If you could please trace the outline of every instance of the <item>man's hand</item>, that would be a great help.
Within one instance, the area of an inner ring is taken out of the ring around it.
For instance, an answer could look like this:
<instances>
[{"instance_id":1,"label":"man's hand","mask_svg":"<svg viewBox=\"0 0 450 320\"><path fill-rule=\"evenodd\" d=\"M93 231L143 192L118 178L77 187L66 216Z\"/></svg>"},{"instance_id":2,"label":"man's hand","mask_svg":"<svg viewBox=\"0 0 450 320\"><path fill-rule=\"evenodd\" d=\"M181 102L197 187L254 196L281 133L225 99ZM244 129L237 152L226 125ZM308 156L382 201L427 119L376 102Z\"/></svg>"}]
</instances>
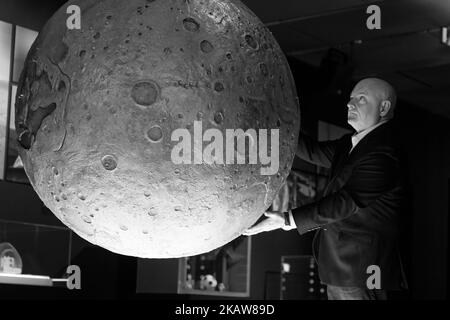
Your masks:
<instances>
[{"instance_id":1,"label":"man's hand","mask_svg":"<svg viewBox=\"0 0 450 320\"><path fill-rule=\"evenodd\" d=\"M250 228L245 231L244 231L243 235L249 236L257 234L282 228L283 230L285 227L285 223L284 214L279 212L267 212L264 214L267 218Z\"/></svg>"}]
</instances>

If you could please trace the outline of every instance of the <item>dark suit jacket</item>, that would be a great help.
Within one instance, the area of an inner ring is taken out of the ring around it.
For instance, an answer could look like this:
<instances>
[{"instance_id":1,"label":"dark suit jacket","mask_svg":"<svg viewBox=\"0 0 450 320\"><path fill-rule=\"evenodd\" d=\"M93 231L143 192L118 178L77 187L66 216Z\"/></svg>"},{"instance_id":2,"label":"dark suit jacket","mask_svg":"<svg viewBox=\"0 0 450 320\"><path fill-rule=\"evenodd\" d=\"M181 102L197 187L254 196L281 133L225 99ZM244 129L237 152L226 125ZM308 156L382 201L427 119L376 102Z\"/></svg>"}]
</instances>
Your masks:
<instances>
[{"instance_id":1,"label":"dark suit jacket","mask_svg":"<svg viewBox=\"0 0 450 320\"><path fill-rule=\"evenodd\" d=\"M297 156L314 164L331 168L329 181L322 197L319 201L291 210L300 235L319 228L313 242L313 251L318 263L320 280L324 283L339 286L352 286L365 287L368 277L367 268L372 265L380 266L382 289L398 289L404 286L397 246L399 217L404 203L403 175L391 125L389 121L377 127L363 138L349 154L352 146L350 134L338 140L325 142L316 142L304 135L300 137Z\"/></svg>"}]
</instances>

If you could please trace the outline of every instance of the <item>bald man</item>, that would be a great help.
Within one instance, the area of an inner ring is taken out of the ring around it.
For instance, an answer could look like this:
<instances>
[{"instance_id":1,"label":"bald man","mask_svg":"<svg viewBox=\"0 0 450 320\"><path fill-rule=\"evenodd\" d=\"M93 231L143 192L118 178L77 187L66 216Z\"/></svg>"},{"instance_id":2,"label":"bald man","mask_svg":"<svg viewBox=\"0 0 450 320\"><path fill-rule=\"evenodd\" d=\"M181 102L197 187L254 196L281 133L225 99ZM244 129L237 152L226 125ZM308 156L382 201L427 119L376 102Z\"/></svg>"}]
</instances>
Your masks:
<instances>
[{"instance_id":1,"label":"bald man","mask_svg":"<svg viewBox=\"0 0 450 320\"><path fill-rule=\"evenodd\" d=\"M327 292L329 300L385 300L387 290L397 290L404 286L397 246L399 216L403 206L404 198L402 172L391 124L396 104L396 96L394 88L388 82L375 78L368 78L359 82L352 91L348 105L348 123L355 129L355 133L333 141L317 142L301 134L296 155L309 162L321 166L331 168L328 184L321 199L313 203L283 213L267 212L264 220L246 231L244 235L252 235L262 232L278 229L291 230L296 228L301 235L313 230L317 230L313 243L313 253L318 265L321 282L327 285Z\"/></svg>"}]
</instances>

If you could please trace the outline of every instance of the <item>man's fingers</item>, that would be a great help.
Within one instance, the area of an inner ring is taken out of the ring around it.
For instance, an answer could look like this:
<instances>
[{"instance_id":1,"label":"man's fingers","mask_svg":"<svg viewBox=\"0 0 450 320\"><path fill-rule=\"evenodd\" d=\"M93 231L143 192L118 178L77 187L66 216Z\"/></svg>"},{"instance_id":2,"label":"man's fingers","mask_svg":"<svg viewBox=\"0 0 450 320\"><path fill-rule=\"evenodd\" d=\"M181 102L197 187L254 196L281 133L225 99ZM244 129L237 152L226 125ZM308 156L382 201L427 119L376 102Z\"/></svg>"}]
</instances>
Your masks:
<instances>
[{"instance_id":1,"label":"man's fingers","mask_svg":"<svg viewBox=\"0 0 450 320\"><path fill-rule=\"evenodd\" d=\"M259 228L251 228L246 230L245 230L243 234L247 236L250 236L258 233L262 231L259 230Z\"/></svg>"},{"instance_id":2,"label":"man's fingers","mask_svg":"<svg viewBox=\"0 0 450 320\"><path fill-rule=\"evenodd\" d=\"M247 236L269 231L277 229L283 227L280 223L279 214L277 213L269 212L265 212L264 215L268 218L253 226L244 231L242 234ZM274 219L274 218L278 218L279 219Z\"/></svg>"},{"instance_id":3,"label":"man's fingers","mask_svg":"<svg viewBox=\"0 0 450 320\"><path fill-rule=\"evenodd\" d=\"M250 228L244 231L243 234L244 235L248 236L257 234L265 231L263 227L258 225Z\"/></svg>"},{"instance_id":4,"label":"man's fingers","mask_svg":"<svg viewBox=\"0 0 450 320\"><path fill-rule=\"evenodd\" d=\"M268 211L264 213L265 216L269 218L276 216L277 215L273 212Z\"/></svg>"},{"instance_id":5,"label":"man's fingers","mask_svg":"<svg viewBox=\"0 0 450 320\"><path fill-rule=\"evenodd\" d=\"M250 236L254 234L252 231L248 230L247 230L243 232L243 235L248 236Z\"/></svg>"}]
</instances>

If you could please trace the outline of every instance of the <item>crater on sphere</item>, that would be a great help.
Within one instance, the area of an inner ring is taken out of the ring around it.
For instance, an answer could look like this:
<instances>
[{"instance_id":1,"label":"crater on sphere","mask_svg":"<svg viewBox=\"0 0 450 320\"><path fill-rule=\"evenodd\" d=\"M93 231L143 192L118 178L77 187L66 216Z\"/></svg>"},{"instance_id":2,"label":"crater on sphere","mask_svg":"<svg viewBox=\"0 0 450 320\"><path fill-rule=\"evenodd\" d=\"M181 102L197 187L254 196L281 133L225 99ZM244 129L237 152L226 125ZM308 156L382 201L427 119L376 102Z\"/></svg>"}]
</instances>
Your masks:
<instances>
[{"instance_id":1,"label":"crater on sphere","mask_svg":"<svg viewBox=\"0 0 450 320\"><path fill-rule=\"evenodd\" d=\"M213 45L208 41L207 40L203 40L200 45L202 52L207 53L209 53L213 51L214 49Z\"/></svg>"},{"instance_id":2,"label":"crater on sphere","mask_svg":"<svg viewBox=\"0 0 450 320\"><path fill-rule=\"evenodd\" d=\"M246 35L245 38L245 40L250 47L254 49L257 49L258 48L258 44L256 40L255 40L253 36L249 35Z\"/></svg>"},{"instance_id":3,"label":"crater on sphere","mask_svg":"<svg viewBox=\"0 0 450 320\"><path fill-rule=\"evenodd\" d=\"M132 98L137 104L145 106L149 106L155 103L158 97L159 92L158 87L156 84L150 81L144 81L138 83L133 86L131 93Z\"/></svg>"},{"instance_id":4,"label":"crater on sphere","mask_svg":"<svg viewBox=\"0 0 450 320\"><path fill-rule=\"evenodd\" d=\"M157 125L155 125L147 131L147 135L148 139L152 142L158 142L162 140L163 134L161 127Z\"/></svg>"},{"instance_id":5,"label":"crater on sphere","mask_svg":"<svg viewBox=\"0 0 450 320\"><path fill-rule=\"evenodd\" d=\"M268 71L267 65L263 63L261 63L260 66L261 73L266 77L267 76L269 72Z\"/></svg>"},{"instance_id":6,"label":"crater on sphere","mask_svg":"<svg viewBox=\"0 0 450 320\"><path fill-rule=\"evenodd\" d=\"M102 158L102 164L105 169L109 171L115 170L117 167L117 161L115 157L111 155L107 155Z\"/></svg>"},{"instance_id":7,"label":"crater on sphere","mask_svg":"<svg viewBox=\"0 0 450 320\"><path fill-rule=\"evenodd\" d=\"M221 92L225 89L223 83L219 82L216 82L214 86L215 91L217 92Z\"/></svg>"},{"instance_id":8,"label":"crater on sphere","mask_svg":"<svg viewBox=\"0 0 450 320\"><path fill-rule=\"evenodd\" d=\"M214 118L215 123L219 125L223 123L224 117L223 113L219 111L215 113Z\"/></svg>"},{"instance_id":9,"label":"crater on sphere","mask_svg":"<svg viewBox=\"0 0 450 320\"><path fill-rule=\"evenodd\" d=\"M198 22L195 19L191 18L185 18L183 21L183 25L184 27L187 31L196 32L199 30L200 26Z\"/></svg>"}]
</instances>

